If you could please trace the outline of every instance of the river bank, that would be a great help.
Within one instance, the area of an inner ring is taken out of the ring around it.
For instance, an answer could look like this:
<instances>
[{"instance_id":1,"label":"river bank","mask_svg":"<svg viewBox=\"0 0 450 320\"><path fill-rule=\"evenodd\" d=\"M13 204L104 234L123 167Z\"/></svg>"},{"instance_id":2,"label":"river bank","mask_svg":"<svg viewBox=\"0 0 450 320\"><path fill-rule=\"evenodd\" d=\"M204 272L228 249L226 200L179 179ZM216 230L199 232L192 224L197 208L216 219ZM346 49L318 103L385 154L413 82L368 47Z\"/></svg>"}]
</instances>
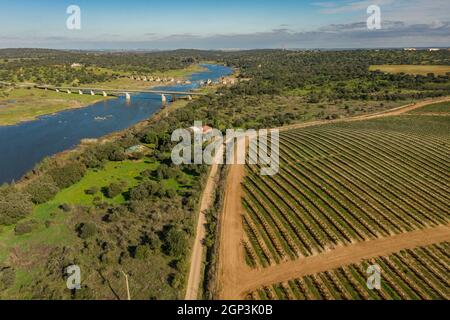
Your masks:
<instances>
[{"instance_id":1,"label":"river bank","mask_svg":"<svg viewBox=\"0 0 450 320\"><path fill-rule=\"evenodd\" d=\"M120 135L120 132L128 128L145 123L151 118L161 116L161 96L153 94L144 93L134 95L128 103L124 97L99 102L80 109L66 110L53 115L41 116L38 120L21 123L13 126L0 126L0 151L0 164L3 168L0 172L0 183L19 181L21 177L43 159L61 153L65 154L77 147L83 139L98 139L102 137L107 139L111 135ZM223 66L211 65L205 65L208 71L193 74L188 78L193 83L189 85L178 85L164 88L176 91L184 91L199 89L199 81L209 79L216 80L224 76L231 74L232 70ZM178 108L181 102L175 102L174 108Z\"/></svg>"},{"instance_id":2,"label":"river bank","mask_svg":"<svg viewBox=\"0 0 450 320\"><path fill-rule=\"evenodd\" d=\"M50 90L46 91L41 89L33 88L17 87L19 88L9 88L0 92L0 126L15 125L25 122L37 120L42 116L53 115L65 110L84 108L90 105L103 101L116 98L112 96L104 97L98 95L94 96L87 94L81 95L75 94L59 93ZM173 82L149 82L124 76L120 78L105 82L80 86L88 88L93 86L108 89L125 89L136 90L151 89L157 87L173 85ZM196 73L206 72L208 69L200 65L193 65L187 68L179 70L173 70L165 72L155 73L155 77L168 78L172 78L176 81L184 80Z\"/></svg>"},{"instance_id":3,"label":"river bank","mask_svg":"<svg viewBox=\"0 0 450 320\"><path fill-rule=\"evenodd\" d=\"M19 88L8 91L8 96L0 99L0 126L8 126L17 125L21 123L38 120L42 116L53 115L65 110L77 109L86 107L93 104L113 98L114 97L106 97L86 95L65 94L33 88L27 89L23 88Z\"/></svg>"}]
</instances>

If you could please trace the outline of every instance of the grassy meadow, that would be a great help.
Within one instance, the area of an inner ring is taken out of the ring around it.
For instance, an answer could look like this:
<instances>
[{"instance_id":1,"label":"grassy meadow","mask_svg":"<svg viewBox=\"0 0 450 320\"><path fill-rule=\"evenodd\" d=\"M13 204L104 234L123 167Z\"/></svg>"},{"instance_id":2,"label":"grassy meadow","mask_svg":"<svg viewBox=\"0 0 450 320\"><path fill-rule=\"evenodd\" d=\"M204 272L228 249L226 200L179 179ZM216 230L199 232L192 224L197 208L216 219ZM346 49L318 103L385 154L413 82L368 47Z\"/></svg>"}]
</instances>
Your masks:
<instances>
[{"instance_id":1,"label":"grassy meadow","mask_svg":"<svg viewBox=\"0 0 450 320\"><path fill-rule=\"evenodd\" d=\"M105 218L94 213L85 212L75 209L67 212L62 209L62 205L68 205L73 208L80 206L91 209L95 203L101 203L116 205L125 203L128 191L139 184L142 179L143 172L155 172L160 163L149 158L139 160L127 160L119 162L107 162L102 169L90 169L80 181L68 188L62 190L51 200L43 204L37 205L30 216L14 225L0 227L0 264L11 263L15 264L16 276L14 285L6 291L0 291L0 299L4 297L26 299L33 299L29 286L34 285L48 268L48 254L58 248L69 248L74 258L85 269L95 268L93 264L96 258L89 254L89 250L83 247L82 241L77 235L76 228L79 223L88 221L99 225ZM161 272L160 283L154 281L153 275L149 275L153 282L142 283L146 286L154 286L156 290L161 290L162 297L177 298L177 293L167 284L166 277L172 271L166 258L155 255L152 260L155 265L155 272ZM192 176L185 174L187 184L181 185L174 179L167 179L160 181L165 188L171 188L181 192L185 189L190 187ZM105 197L103 190L112 183L122 183L125 191L112 199ZM33 232L21 235L17 234L14 229L17 225L27 221L33 221L35 225ZM104 286L105 284L99 276L88 270L88 275L86 281L91 287ZM56 280L49 283L53 290L66 290L64 280ZM121 290L122 279L112 275L113 271L108 271ZM139 269L145 267L145 261L129 261L133 264L143 264L135 267ZM106 295L97 297L105 299L118 297ZM140 289L135 287L134 297L138 296ZM93 194L87 194L88 189L98 190ZM136 232L132 228L127 231L132 236ZM117 230L108 235L115 238ZM98 290L103 294L110 290ZM124 293L116 293L121 297L125 297ZM111 263L111 270L116 267Z\"/></svg>"},{"instance_id":2,"label":"grassy meadow","mask_svg":"<svg viewBox=\"0 0 450 320\"><path fill-rule=\"evenodd\" d=\"M373 65L370 67L370 71L379 71L387 73L401 73L417 75L426 75L430 73L437 75L444 75L450 72L450 65Z\"/></svg>"},{"instance_id":3,"label":"grassy meadow","mask_svg":"<svg viewBox=\"0 0 450 320\"><path fill-rule=\"evenodd\" d=\"M59 93L52 91L46 91L39 89L34 89L19 88L3 91L3 96L0 90L0 125L13 125L25 121L33 120L41 116L56 113L67 109L78 108L100 101L111 98L105 98L101 96L82 95Z\"/></svg>"}]
</instances>

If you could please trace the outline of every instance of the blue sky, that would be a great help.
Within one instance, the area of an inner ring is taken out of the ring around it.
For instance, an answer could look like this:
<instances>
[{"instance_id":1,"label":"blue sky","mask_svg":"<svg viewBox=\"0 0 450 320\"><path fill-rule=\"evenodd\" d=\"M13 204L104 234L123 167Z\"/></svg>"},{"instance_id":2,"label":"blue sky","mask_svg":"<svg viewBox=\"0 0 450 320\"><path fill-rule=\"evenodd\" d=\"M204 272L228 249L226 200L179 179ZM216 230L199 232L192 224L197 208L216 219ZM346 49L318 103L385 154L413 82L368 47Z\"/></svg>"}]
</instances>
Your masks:
<instances>
[{"instance_id":1,"label":"blue sky","mask_svg":"<svg viewBox=\"0 0 450 320\"><path fill-rule=\"evenodd\" d=\"M42 1L20 0L0 0L0 47L41 47L83 49L168 49L185 48L222 49L277 48L281 47L300 48L328 48L402 46L444 46L450 43L449 21L450 1L446 0L354 0L324 1L282 0L273 1L259 0L223 1L183 0L160 1L146 0L100 0ZM366 9L371 4L378 4L382 10L382 30L370 32L364 27L367 16ZM66 25L67 15L66 8L73 3L81 8L81 30L67 30Z\"/></svg>"}]
</instances>

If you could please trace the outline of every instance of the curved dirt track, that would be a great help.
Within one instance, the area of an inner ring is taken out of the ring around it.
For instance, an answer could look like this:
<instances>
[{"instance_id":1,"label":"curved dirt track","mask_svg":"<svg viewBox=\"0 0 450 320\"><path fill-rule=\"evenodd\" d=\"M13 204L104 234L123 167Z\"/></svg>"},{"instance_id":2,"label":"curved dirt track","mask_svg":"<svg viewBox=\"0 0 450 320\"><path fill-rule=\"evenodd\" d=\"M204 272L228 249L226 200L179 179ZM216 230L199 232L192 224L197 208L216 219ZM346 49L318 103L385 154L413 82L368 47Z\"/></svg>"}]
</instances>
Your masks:
<instances>
[{"instance_id":1,"label":"curved dirt track","mask_svg":"<svg viewBox=\"0 0 450 320\"><path fill-rule=\"evenodd\" d=\"M223 299L244 299L246 292L262 286L280 282L308 274L315 273L357 262L363 259L389 254L404 249L450 240L450 226L445 226L406 233L394 236L355 244L339 248L314 256L287 262L264 269L252 270L245 262L242 243L244 236L242 224L242 216L244 209L241 202L242 192L241 184L245 175L244 165L231 165L227 181L224 203L224 207L221 218L218 298ZM328 121L316 121L286 126L278 129L286 130L340 122L366 120L399 115L430 104L450 101L450 97L431 99L374 114L358 116L353 118Z\"/></svg>"}]
</instances>

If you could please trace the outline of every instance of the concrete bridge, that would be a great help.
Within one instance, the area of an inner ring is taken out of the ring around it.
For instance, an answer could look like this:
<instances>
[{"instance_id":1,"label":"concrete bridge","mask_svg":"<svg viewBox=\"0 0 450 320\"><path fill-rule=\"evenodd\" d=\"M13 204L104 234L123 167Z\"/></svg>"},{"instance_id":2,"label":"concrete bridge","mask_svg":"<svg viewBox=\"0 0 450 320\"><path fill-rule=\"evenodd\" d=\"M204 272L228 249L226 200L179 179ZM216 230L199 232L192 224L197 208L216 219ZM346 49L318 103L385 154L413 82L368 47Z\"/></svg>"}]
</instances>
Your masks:
<instances>
[{"instance_id":1,"label":"concrete bridge","mask_svg":"<svg viewBox=\"0 0 450 320\"><path fill-rule=\"evenodd\" d=\"M46 90L50 90L63 93L84 95L83 94L95 95L112 96L125 96L127 100L131 100L131 94L135 93L136 94L145 93L156 94L161 95L161 99L163 103L167 102L167 96L171 97L170 101L175 101L179 97L185 97L190 100L192 99L192 96L199 96L206 95L205 93L193 92L176 91L164 90L157 90L145 89L141 90L123 89L99 88L74 87L52 86L44 86L35 86L36 88Z\"/></svg>"}]
</instances>

